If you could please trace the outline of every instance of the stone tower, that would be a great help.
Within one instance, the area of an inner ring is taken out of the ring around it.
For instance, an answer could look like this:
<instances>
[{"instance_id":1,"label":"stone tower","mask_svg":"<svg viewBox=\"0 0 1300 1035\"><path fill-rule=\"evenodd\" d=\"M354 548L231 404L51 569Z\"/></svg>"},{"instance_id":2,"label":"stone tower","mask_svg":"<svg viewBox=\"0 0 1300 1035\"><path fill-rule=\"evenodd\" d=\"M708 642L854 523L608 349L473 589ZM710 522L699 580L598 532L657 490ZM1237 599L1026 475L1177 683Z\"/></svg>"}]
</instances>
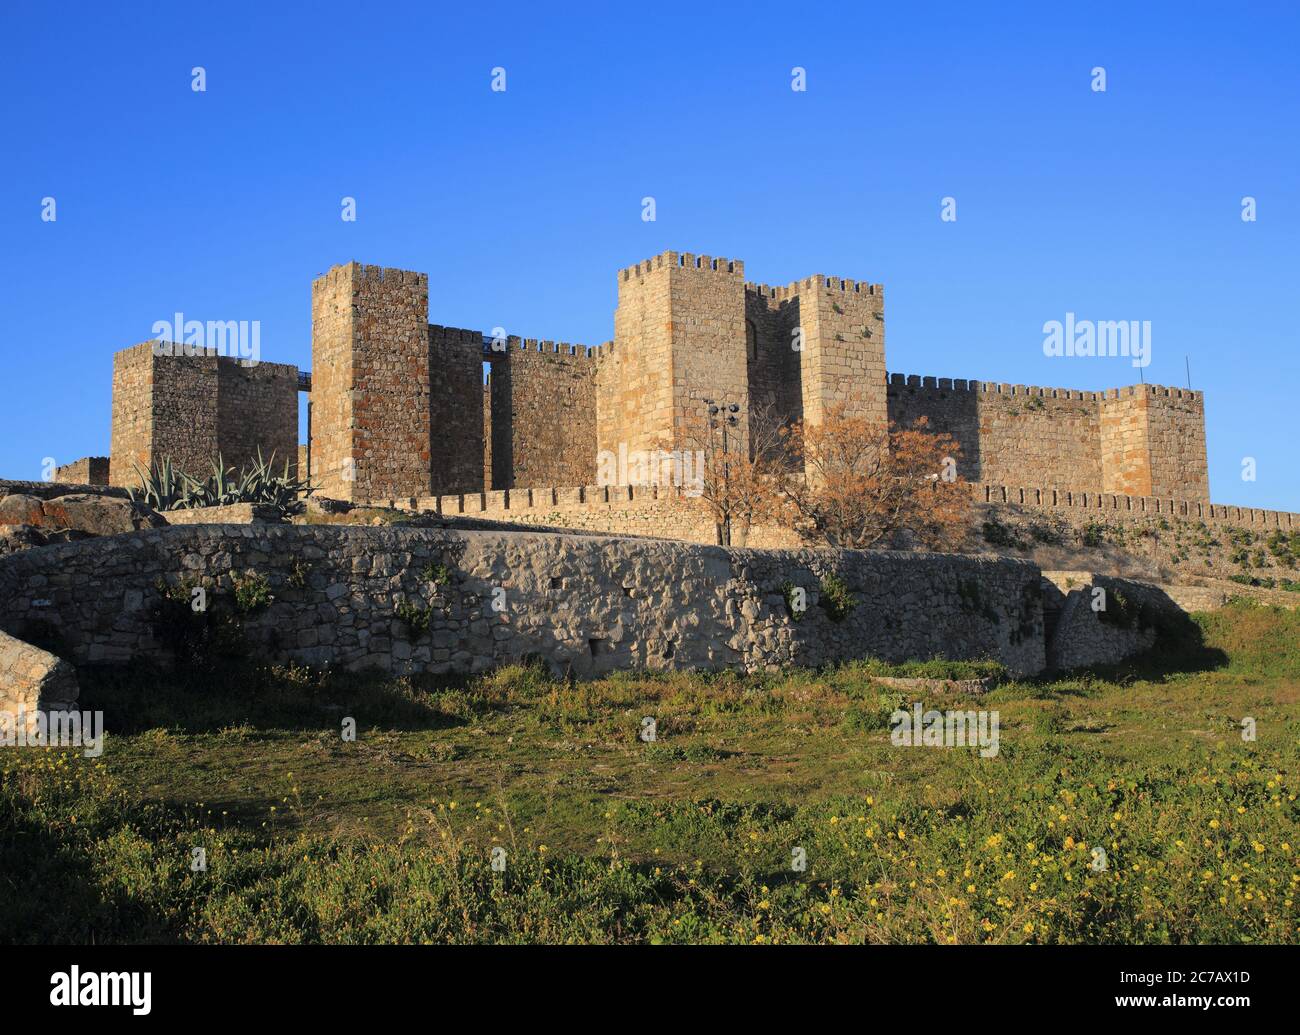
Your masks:
<instances>
[{"instance_id":1,"label":"stone tower","mask_svg":"<svg viewBox=\"0 0 1300 1035\"><path fill-rule=\"evenodd\" d=\"M1103 491L1138 496L1167 496L1209 501L1203 393L1195 391L1145 384L1106 391L1100 403L1100 442Z\"/></svg>"},{"instance_id":2,"label":"stone tower","mask_svg":"<svg viewBox=\"0 0 1300 1035\"><path fill-rule=\"evenodd\" d=\"M629 451L684 447L683 432L702 419L706 398L738 405L741 417L735 428L737 450L747 448L749 399L746 358L745 291L742 261L667 252L619 272L614 346L600 366L597 419L597 448L616 452L624 444Z\"/></svg>"},{"instance_id":3,"label":"stone tower","mask_svg":"<svg viewBox=\"0 0 1300 1035\"><path fill-rule=\"evenodd\" d=\"M260 451L265 460L274 458L277 471L286 459L292 468L297 462L297 368L292 365L243 360L218 354L216 350L193 348L154 340L118 351L113 358L110 479L116 485L137 485L136 465L146 471L152 463L168 459L178 469L199 479L208 476L219 453L226 466L238 468L255 460Z\"/></svg>"},{"instance_id":4,"label":"stone tower","mask_svg":"<svg viewBox=\"0 0 1300 1035\"><path fill-rule=\"evenodd\" d=\"M312 482L323 496L345 500L373 500L427 496L431 490L430 371L427 275L413 272L352 263L336 266L312 283Z\"/></svg>"}]
</instances>

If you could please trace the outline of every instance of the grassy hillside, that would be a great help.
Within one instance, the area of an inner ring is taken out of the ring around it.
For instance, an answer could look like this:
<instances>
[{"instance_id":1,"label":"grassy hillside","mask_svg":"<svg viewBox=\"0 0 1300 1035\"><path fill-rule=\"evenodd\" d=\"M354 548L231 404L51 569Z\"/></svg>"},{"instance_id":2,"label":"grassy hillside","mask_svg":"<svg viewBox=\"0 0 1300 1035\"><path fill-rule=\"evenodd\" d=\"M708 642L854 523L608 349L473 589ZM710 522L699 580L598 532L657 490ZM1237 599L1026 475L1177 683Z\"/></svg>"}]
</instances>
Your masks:
<instances>
[{"instance_id":1,"label":"grassy hillside","mask_svg":"<svg viewBox=\"0 0 1300 1035\"><path fill-rule=\"evenodd\" d=\"M891 745L887 716L913 697L872 683L878 664L766 676L630 675L572 685L520 667L473 679L385 679L290 670L228 671L182 679L141 672L86 677L82 707L104 710L111 737L99 760L68 750L0 750L0 941L484 941L1297 942L1297 747L1300 742L1300 614L1241 605L1199 619L1207 649L1172 665L1055 680L1005 684L983 698L927 697L926 707L998 709L1000 753ZM658 722L653 744L637 739L644 716ZM190 869L195 847L206 851L206 873ZM1242 740L1242 718L1255 719L1257 740ZM504 850L505 872L491 870L492 849ZM356 720L356 741L340 736L347 718ZM807 868L791 867L797 847Z\"/></svg>"}]
</instances>

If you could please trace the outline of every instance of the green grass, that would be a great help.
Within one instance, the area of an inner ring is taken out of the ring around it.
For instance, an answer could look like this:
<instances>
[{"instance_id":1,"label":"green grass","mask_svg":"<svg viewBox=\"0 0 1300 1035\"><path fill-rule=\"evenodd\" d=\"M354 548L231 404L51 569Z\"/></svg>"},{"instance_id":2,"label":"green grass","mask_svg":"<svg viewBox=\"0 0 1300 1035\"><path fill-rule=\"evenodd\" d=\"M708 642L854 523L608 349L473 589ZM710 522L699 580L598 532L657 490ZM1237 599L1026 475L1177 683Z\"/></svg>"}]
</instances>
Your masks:
<instances>
[{"instance_id":1,"label":"green grass","mask_svg":"<svg viewBox=\"0 0 1300 1035\"><path fill-rule=\"evenodd\" d=\"M104 709L110 738L99 760L67 750L0 751L0 941L455 942L1293 942L1300 939L1295 909L1300 678L1300 619L1296 612L1240 604L1198 619L1207 649L1181 664L1155 663L1047 681L1005 682L985 697L927 697L927 708L997 708L1001 719L1001 752L892 747L887 715L911 699L873 682L872 675L996 676L988 665L858 663L815 673L621 675L588 683L556 682L535 668L511 668L472 680L323 675L300 669L226 670L187 683L145 671L86 674L82 707ZM207 872L190 870L193 848L206 849ZM643 717L656 718L656 740L639 740ZM506 872L491 871L492 848L505 848ZM1242 741L1242 718L1256 720L1257 740ZM357 722L355 743L339 735L347 717ZM790 868L794 848L805 850L806 870ZM1090 866L1096 847L1107 853L1104 871Z\"/></svg>"}]
</instances>

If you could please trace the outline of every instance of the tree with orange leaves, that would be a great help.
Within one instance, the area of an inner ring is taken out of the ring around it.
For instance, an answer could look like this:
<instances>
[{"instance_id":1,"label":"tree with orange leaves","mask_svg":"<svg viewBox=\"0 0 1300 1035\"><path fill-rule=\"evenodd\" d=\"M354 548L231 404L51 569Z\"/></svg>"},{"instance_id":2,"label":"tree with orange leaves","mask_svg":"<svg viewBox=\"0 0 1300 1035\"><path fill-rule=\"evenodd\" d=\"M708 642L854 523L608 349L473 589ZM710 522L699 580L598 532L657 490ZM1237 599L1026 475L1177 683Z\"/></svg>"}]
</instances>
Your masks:
<instances>
[{"instance_id":1,"label":"tree with orange leaves","mask_svg":"<svg viewBox=\"0 0 1300 1035\"><path fill-rule=\"evenodd\" d=\"M915 543L933 550L955 549L967 532L970 502L967 485L957 476L958 444L950 434L929 432L927 418L921 416L910 428L886 427L865 415L851 400L830 405L819 423L800 421L784 431L790 452L802 460L805 476L787 480L785 497L797 516L797 526L804 538L840 548L865 549L894 546L902 533L909 533Z\"/></svg>"}]
</instances>

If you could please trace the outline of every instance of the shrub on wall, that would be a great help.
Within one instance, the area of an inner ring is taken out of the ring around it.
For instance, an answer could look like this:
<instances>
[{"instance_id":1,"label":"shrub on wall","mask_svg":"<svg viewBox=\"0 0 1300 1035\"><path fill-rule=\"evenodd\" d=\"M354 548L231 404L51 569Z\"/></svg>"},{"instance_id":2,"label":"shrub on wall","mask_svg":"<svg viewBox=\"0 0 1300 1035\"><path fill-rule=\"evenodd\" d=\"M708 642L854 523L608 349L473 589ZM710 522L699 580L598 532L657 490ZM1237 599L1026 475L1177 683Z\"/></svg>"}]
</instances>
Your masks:
<instances>
[{"instance_id":1,"label":"shrub on wall","mask_svg":"<svg viewBox=\"0 0 1300 1035\"><path fill-rule=\"evenodd\" d=\"M846 583L836 573L830 573L821 580L820 604L832 622L842 622L853 610L858 605Z\"/></svg>"},{"instance_id":2,"label":"shrub on wall","mask_svg":"<svg viewBox=\"0 0 1300 1035\"><path fill-rule=\"evenodd\" d=\"M267 577L251 570L242 574L232 572L231 579L234 590L236 608L243 614L251 614L268 606L274 600Z\"/></svg>"},{"instance_id":3,"label":"shrub on wall","mask_svg":"<svg viewBox=\"0 0 1300 1035\"><path fill-rule=\"evenodd\" d=\"M395 616L408 626L413 636L418 637L428 630L431 624L433 612L432 607L413 604L403 599L395 605Z\"/></svg>"},{"instance_id":4,"label":"shrub on wall","mask_svg":"<svg viewBox=\"0 0 1300 1035\"><path fill-rule=\"evenodd\" d=\"M224 596L195 576L187 576L172 585L161 579L156 583L159 598L150 610L150 623L157 638L172 655L179 667L211 672L224 660L240 656L243 651L243 632L239 617Z\"/></svg>"}]
</instances>

